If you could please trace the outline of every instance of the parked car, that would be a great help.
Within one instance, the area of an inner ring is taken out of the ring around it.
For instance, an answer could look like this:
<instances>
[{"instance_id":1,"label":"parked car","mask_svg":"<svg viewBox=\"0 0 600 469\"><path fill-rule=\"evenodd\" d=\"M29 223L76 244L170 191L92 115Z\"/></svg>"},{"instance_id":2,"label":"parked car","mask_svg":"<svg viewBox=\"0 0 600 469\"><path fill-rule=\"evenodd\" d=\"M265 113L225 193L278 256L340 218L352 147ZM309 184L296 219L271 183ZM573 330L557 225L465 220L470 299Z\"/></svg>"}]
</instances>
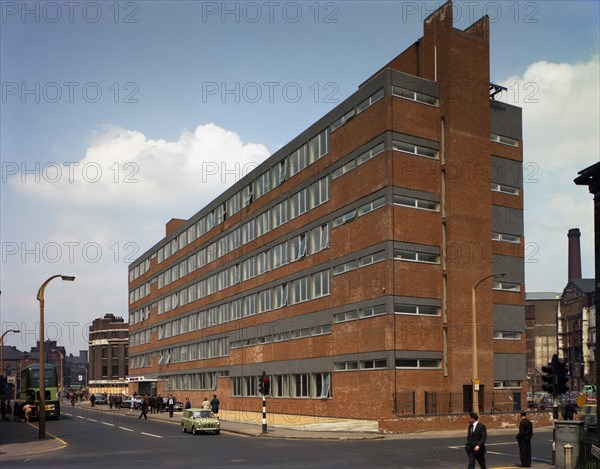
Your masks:
<instances>
[{"instance_id":1,"label":"parked car","mask_svg":"<svg viewBox=\"0 0 600 469\"><path fill-rule=\"evenodd\" d=\"M190 432L195 435L204 432L213 432L217 435L220 434L220 422L210 410L205 410L197 408L184 409L181 420L182 432L192 431Z\"/></svg>"},{"instance_id":2,"label":"parked car","mask_svg":"<svg viewBox=\"0 0 600 469\"><path fill-rule=\"evenodd\" d=\"M541 400L538 404L538 406L539 410L543 410L547 411L552 409L553 405L553 397L547 394Z\"/></svg>"},{"instance_id":3,"label":"parked car","mask_svg":"<svg viewBox=\"0 0 600 469\"><path fill-rule=\"evenodd\" d=\"M108 402L107 396L103 394L99 393L96 393L94 394L95 400L94 404L97 405L103 404L107 404Z\"/></svg>"},{"instance_id":4,"label":"parked car","mask_svg":"<svg viewBox=\"0 0 600 469\"><path fill-rule=\"evenodd\" d=\"M174 404L173 409L174 411L179 412L183 411L184 404L182 402L176 401ZM168 410L168 405L166 408L167 412Z\"/></svg>"},{"instance_id":5,"label":"parked car","mask_svg":"<svg viewBox=\"0 0 600 469\"><path fill-rule=\"evenodd\" d=\"M584 385L581 392L588 395L593 395L595 398L597 390L597 389L596 385L592 384L586 384L588 385Z\"/></svg>"}]
</instances>

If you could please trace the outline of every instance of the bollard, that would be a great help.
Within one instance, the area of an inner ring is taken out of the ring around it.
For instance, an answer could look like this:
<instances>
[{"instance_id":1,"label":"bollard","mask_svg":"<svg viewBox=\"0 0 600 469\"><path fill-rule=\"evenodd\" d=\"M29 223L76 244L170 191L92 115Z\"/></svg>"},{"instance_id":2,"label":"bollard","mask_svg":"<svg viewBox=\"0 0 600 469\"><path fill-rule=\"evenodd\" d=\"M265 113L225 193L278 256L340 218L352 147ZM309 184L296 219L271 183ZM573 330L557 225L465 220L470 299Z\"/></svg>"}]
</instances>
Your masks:
<instances>
[{"instance_id":1,"label":"bollard","mask_svg":"<svg viewBox=\"0 0 600 469\"><path fill-rule=\"evenodd\" d=\"M566 469L573 469L573 445L567 443L564 447L565 457Z\"/></svg>"}]
</instances>

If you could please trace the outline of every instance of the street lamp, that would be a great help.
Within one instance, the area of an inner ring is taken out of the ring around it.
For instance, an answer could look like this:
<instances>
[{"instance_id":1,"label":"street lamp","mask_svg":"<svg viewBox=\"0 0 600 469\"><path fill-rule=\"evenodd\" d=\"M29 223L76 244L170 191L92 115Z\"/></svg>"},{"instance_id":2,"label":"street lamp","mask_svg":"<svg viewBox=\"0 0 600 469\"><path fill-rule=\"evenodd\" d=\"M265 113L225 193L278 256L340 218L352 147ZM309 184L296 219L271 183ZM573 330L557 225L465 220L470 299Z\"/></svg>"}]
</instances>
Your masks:
<instances>
[{"instance_id":1,"label":"street lamp","mask_svg":"<svg viewBox=\"0 0 600 469\"><path fill-rule=\"evenodd\" d=\"M46 436L45 431L45 355L44 344L45 340L44 333L44 291L49 282L56 278L60 277L64 281L75 281L75 276L55 275L48 278L40 287L37 294L37 299L40 304L40 326L39 367L39 410L39 439L45 439Z\"/></svg>"},{"instance_id":2,"label":"street lamp","mask_svg":"<svg viewBox=\"0 0 600 469\"><path fill-rule=\"evenodd\" d=\"M496 274L492 274L482 277L472 288L472 371L473 375L472 390L472 394L473 408L472 412L479 413L479 398L478 394L479 390L478 367L477 356L478 351L477 348L477 326L476 303L476 288L487 279L504 277L506 273L500 273Z\"/></svg>"},{"instance_id":3,"label":"street lamp","mask_svg":"<svg viewBox=\"0 0 600 469\"><path fill-rule=\"evenodd\" d=\"M60 366L60 383L59 400L63 401L62 400L62 395L64 391L64 381L63 368L64 354L58 349L54 349L53 351L57 352L60 356L61 357Z\"/></svg>"},{"instance_id":4,"label":"street lamp","mask_svg":"<svg viewBox=\"0 0 600 469\"><path fill-rule=\"evenodd\" d=\"M2 334L0 338L0 366L1 372L3 375L4 371L3 354L5 336L9 333L20 333L20 330L16 329L9 329Z\"/></svg>"}]
</instances>

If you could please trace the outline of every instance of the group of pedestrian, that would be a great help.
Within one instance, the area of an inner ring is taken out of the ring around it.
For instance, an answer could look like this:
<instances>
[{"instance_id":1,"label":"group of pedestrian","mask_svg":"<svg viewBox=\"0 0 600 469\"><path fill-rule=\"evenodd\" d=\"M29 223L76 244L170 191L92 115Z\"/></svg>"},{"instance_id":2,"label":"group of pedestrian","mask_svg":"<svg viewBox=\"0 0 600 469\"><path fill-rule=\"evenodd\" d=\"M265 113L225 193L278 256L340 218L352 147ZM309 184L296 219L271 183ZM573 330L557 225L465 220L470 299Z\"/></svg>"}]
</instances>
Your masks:
<instances>
[{"instance_id":1,"label":"group of pedestrian","mask_svg":"<svg viewBox=\"0 0 600 469\"><path fill-rule=\"evenodd\" d=\"M467 441L465 447L468 457L468 469L474 469L476 461L481 469L487 469L485 458L486 450L485 444L487 437L487 431L485 425L479 422L479 417L477 413L469 413L469 425L467 435ZM518 432L516 439L518 443L520 458L520 463L516 466L523 467L531 467L531 441L533 434L533 426L531 421L527 417L524 411L519 413L521 418L519 425Z\"/></svg>"},{"instance_id":2,"label":"group of pedestrian","mask_svg":"<svg viewBox=\"0 0 600 469\"><path fill-rule=\"evenodd\" d=\"M164 399L159 396L155 398L147 394L141 399L140 408L141 411L138 419L147 419L147 411L154 408L153 402L159 403L157 410L158 411L162 412L161 403L169 413L169 417L173 418L174 407L176 403L176 399L171 395ZM218 417L220 402L215 393L210 401L209 401L207 396L201 404L201 409L210 410ZM185 400L184 408L187 409L193 407L190 400L187 396Z\"/></svg>"},{"instance_id":3,"label":"group of pedestrian","mask_svg":"<svg viewBox=\"0 0 600 469\"><path fill-rule=\"evenodd\" d=\"M209 397L205 397L203 403L202 401L201 408L204 410L210 410L218 417L220 402L218 399L216 394L213 394L213 398L209 401Z\"/></svg>"},{"instance_id":4,"label":"group of pedestrian","mask_svg":"<svg viewBox=\"0 0 600 469\"><path fill-rule=\"evenodd\" d=\"M34 402L30 401L15 400L3 399L1 402L1 417L2 421L10 421L12 414L14 422L22 422L28 423L33 415L34 413Z\"/></svg>"}]
</instances>

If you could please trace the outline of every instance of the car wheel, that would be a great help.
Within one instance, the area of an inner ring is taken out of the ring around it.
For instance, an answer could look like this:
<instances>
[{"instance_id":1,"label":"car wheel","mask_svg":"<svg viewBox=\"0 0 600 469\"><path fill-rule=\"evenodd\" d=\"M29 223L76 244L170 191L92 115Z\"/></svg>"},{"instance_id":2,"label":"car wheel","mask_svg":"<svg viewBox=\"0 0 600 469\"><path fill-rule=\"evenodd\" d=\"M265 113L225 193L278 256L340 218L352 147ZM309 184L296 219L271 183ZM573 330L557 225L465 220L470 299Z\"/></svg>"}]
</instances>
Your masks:
<instances>
[{"instance_id":1,"label":"car wheel","mask_svg":"<svg viewBox=\"0 0 600 469\"><path fill-rule=\"evenodd\" d=\"M182 432L185 433L186 433L186 429L184 425L182 424L181 428L182 426Z\"/></svg>"},{"instance_id":2,"label":"car wheel","mask_svg":"<svg viewBox=\"0 0 600 469\"><path fill-rule=\"evenodd\" d=\"M221 434L220 433L220 430L216 430L215 433L217 435Z\"/></svg>"},{"instance_id":3,"label":"car wheel","mask_svg":"<svg viewBox=\"0 0 600 469\"><path fill-rule=\"evenodd\" d=\"M192 429L192 433L193 435L197 435L198 433L198 431L197 431L195 426L193 426Z\"/></svg>"}]
</instances>

